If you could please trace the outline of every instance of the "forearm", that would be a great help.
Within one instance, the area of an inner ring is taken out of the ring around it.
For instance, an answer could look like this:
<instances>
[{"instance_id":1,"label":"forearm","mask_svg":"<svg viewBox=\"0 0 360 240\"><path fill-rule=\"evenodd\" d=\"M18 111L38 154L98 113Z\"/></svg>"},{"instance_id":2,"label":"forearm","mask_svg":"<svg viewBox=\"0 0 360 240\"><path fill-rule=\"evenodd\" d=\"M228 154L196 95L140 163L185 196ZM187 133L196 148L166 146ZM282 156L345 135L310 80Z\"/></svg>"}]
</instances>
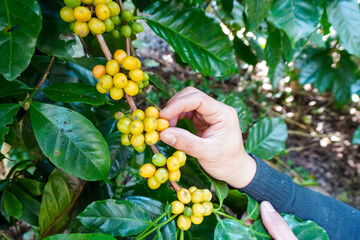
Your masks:
<instances>
[{"instance_id":1,"label":"forearm","mask_svg":"<svg viewBox=\"0 0 360 240\"><path fill-rule=\"evenodd\" d=\"M266 200L272 203L276 210L283 213L289 213L295 215L304 220L311 220L315 222L326 230L330 239L360 239L360 211L334 199L307 189L296 184L292 181L290 177L277 171L269 166L257 157L253 156L256 161L257 165L256 175L250 184L241 190L246 193L259 202Z\"/></svg>"}]
</instances>

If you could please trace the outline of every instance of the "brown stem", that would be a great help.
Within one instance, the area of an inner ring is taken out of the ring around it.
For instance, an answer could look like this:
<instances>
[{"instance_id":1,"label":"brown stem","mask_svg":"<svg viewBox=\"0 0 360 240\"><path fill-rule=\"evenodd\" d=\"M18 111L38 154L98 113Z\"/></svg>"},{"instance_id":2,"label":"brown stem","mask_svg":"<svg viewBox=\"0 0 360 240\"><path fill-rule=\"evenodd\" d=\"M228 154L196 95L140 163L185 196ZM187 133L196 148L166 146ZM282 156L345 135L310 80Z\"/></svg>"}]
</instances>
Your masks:
<instances>
[{"instance_id":1,"label":"brown stem","mask_svg":"<svg viewBox=\"0 0 360 240\"><path fill-rule=\"evenodd\" d=\"M49 73L55 59L55 55L54 57L53 55L48 66L44 73L43 77L36 87L32 94L31 93L30 98L38 91L46 79Z\"/></svg>"},{"instance_id":2,"label":"brown stem","mask_svg":"<svg viewBox=\"0 0 360 240\"><path fill-rule=\"evenodd\" d=\"M131 42L129 37L127 37L126 40L126 49L127 55L131 56L129 55L131 55L130 46Z\"/></svg>"},{"instance_id":3,"label":"brown stem","mask_svg":"<svg viewBox=\"0 0 360 240\"><path fill-rule=\"evenodd\" d=\"M107 60L108 61L112 60L112 56L111 52L108 47L102 35L101 34L97 34L96 37L105 56Z\"/></svg>"}]
</instances>

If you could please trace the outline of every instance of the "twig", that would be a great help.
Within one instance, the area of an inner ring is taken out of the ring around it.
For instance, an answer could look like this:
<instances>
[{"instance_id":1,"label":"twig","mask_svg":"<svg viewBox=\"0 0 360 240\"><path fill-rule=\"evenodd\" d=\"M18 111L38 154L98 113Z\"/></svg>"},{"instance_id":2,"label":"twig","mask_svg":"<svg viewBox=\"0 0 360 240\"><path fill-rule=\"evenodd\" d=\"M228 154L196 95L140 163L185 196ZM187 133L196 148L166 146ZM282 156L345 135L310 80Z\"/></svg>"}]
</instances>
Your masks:
<instances>
[{"instance_id":1,"label":"twig","mask_svg":"<svg viewBox=\"0 0 360 240\"><path fill-rule=\"evenodd\" d=\"M38 91L46 79L49 73L55 59L55 55L54 57L53 55L48 66L44 73L43 77L39 83L36 87L32 94L31 93L30 98Z\"/></svg>"},{"instance_id":2,"label":"twig","mask_svg":"<svg viewBox=\"0 0 360 240\"><path fill-rule=\"evenodd\" d=\"M328 135L324 134L311 134L299 131L293 130L288 130L288 132L290 135L294 135L306 137L317 138L321 138L328 137Z\"/></svg>"}]
</instances>

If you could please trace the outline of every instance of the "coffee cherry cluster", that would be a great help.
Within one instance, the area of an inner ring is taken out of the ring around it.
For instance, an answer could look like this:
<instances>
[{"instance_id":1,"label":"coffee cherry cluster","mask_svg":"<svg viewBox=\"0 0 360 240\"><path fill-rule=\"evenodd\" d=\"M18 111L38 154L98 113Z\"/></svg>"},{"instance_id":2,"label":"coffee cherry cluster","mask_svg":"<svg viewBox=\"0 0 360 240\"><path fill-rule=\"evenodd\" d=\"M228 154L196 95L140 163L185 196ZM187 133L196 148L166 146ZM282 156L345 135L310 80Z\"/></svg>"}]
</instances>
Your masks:
<instances>
[{"instance_id":1,"label":"coffee cherry cluster","mask_svg":"<svg viewBox=\"0 0 360 240\"><path fill-rule=\"evenodd\" d=\"M213 208L213 204L210 202L212 198L212 193L207 189L197 189L194 185L188 189L183 188L177 192L177 196L178 200L172 202L172 213L178 215L179 215L177 221L177 226L182 230L187 230L191 227L191 223L197 225L203 223L203 216L209 216L212 212Z\"/></svg>"},{"instance_id":2,"label":"coffee cherry cluster","mask_svg":"<svg viewBox=\"0 0 360 240\"><path fill-rule=\"evenodd\" d=\"M159 112L157 108L153 107L149 107L144 111L140 109L136 109L130 116L125 116L120 113L115 114L115 118L118 120L117 125L118 130L122 133L121 137L121 141L123 145L127 146L132 145L136 151L141 152L145 149L146 145L152 145L156 144L159 140L159 132L164 130L169 127L169 122L165 119L158 118L159 116Z\"/></svg>"},{"instance_id":3,"label":"coffee cherry cluster","mask_svg":"<svg viewBox=\"0 0 360 240\"><path fill-rule=\"evenodd\" d=\"M104 94L110 91L110 97L115 100L120 100L124 96L124 92L130 96L134 96L141 92L143 88L149 86L149 75L141 70L141 63L139 59L135 57L127 55L125 51L120 49L114 53L114 59L107 62L106 66L102 65L97 65L93 68L92 72L95 78L100 79L96 86L96 88L100 93ZM121 69L120 64L122 67Z\"/></svg>"},{"instance_id":4,"label":"coffee cherry cluster","mask_svg":"<svg viewBox=\"0 0 360 240\"><path fill-rule=\"evenodd\" d=\"M130 10L126 9L125 9L121 11L121 18L123 21L119 20L121 21L115 23L116 27L115 28L112 32L113 37L116 39L120 39L121 35L125 37L130 37L132 33L135 34L139 33L143 31L143 27L141 23L135 21L133 14ZM120 26L120 22L121 24L122 22L121 27Z\"/></svg>"},{"instance_id":5,"label":"coffee cherry cluster","mask_svg":"<svg viewBox=\"0 0 360 240\"><path fill-rule=\"evenodd\" d=\"M143 165L140 169L140 175L144 178L148 178L148 185L150 189L156 189L158 188L169 179L171 181L178 181L181 176L180 167L184 166L186 162L186 154L181 151L176 151L171 157L167 158L161 153L154 154L152 158L152 163L147 163Z\"/></svg>"}]
</instances>

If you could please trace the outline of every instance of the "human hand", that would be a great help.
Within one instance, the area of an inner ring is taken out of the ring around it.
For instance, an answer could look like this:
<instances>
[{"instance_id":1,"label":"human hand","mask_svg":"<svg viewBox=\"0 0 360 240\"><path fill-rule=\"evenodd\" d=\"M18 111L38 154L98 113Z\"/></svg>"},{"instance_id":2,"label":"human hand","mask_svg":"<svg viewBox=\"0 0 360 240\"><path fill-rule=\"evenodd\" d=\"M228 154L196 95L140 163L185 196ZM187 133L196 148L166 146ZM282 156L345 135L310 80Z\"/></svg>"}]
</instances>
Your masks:
<instances>
[{"instance_id":1,"label":"human hand","mask_svg":"<svg viewBox=\"0 0 360 240\"><path fill-rule=\"evenodd\" d=\"M197 89L192 87L187 87L181 91L168 101L167 105L160 113L160 117L169 120L170 127L160 133L160 137L163 142L192 156L197 158L204 170L214 178L225 181L230 185L236 188L242 188L248 185L256 174L256 163L254 159L245 152L240 128L237 113L235 109L210 97ZM193 121L196 132L196 136L185 130L175 127L177 122L180 118L187 118Z\"/></svg>"}]
</instances>

